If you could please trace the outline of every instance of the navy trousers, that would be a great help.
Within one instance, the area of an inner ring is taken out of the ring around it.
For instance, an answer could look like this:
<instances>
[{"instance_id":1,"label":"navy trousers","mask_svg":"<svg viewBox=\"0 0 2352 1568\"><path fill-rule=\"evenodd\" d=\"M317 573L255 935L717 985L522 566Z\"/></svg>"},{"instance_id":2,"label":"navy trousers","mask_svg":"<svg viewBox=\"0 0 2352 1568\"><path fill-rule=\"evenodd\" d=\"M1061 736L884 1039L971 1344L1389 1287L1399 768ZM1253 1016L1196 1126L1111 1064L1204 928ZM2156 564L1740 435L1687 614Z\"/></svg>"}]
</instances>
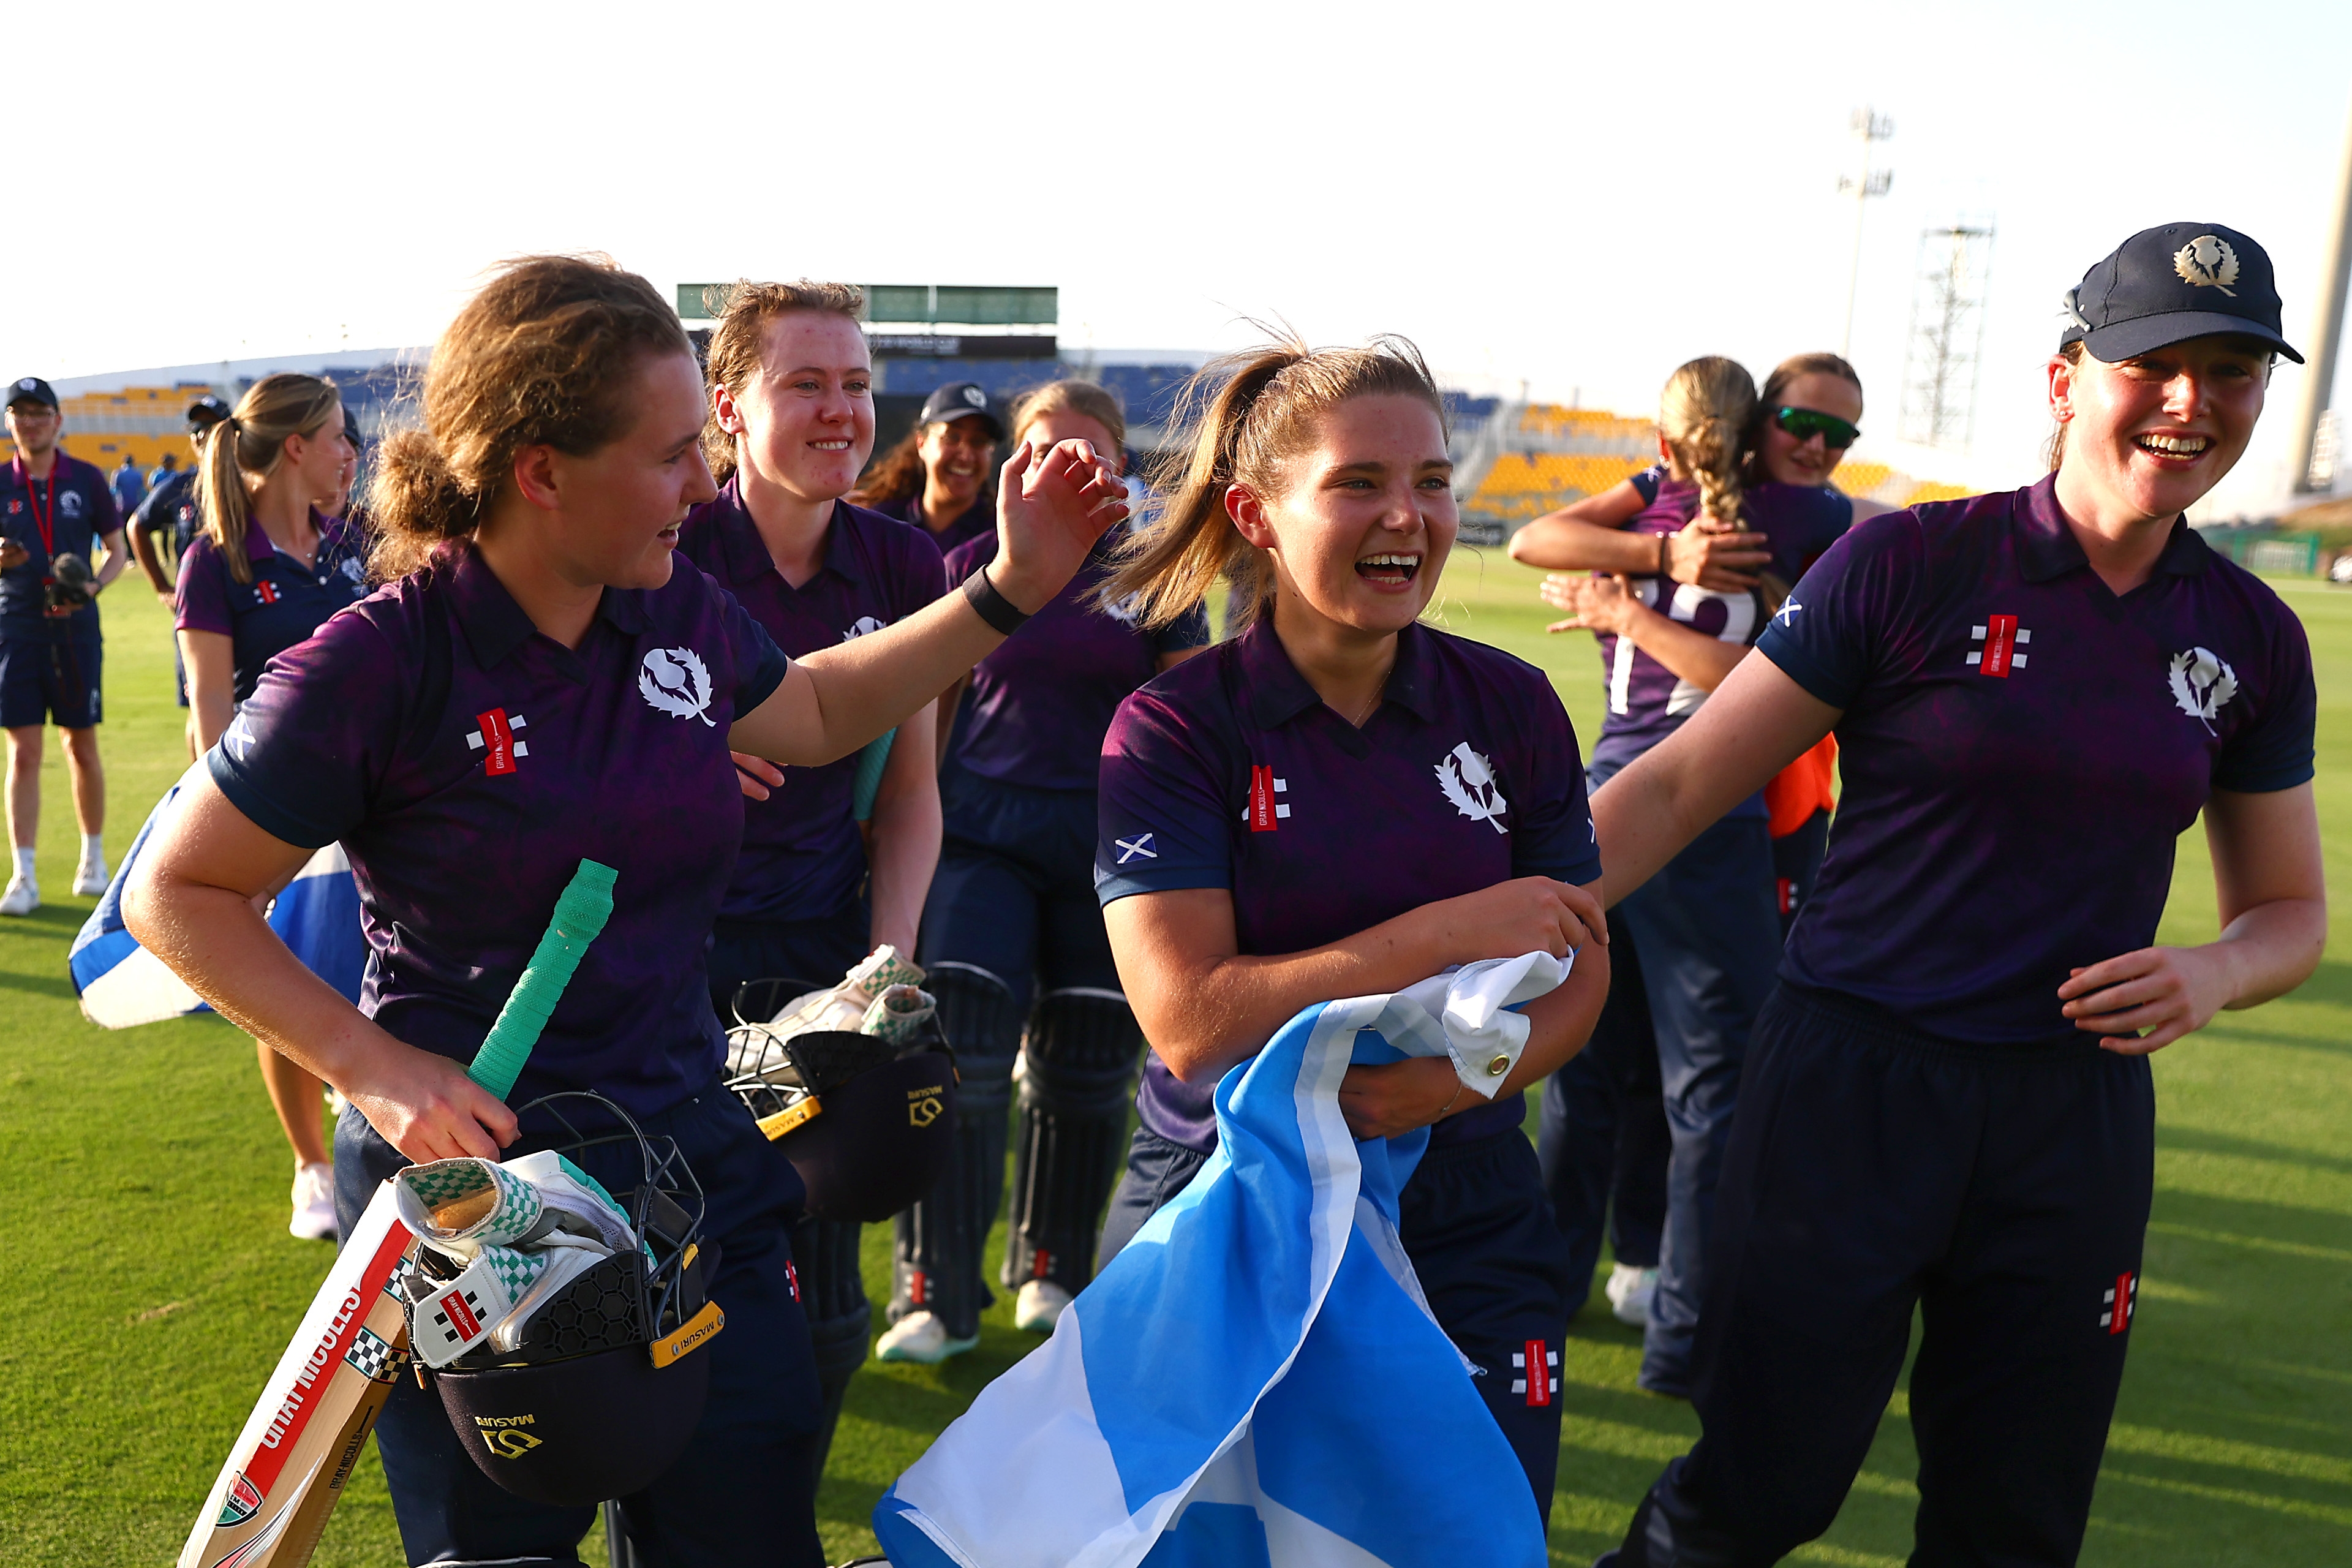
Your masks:
<instances>
[{"instance_id":1,"label":"navy trousers","mask_svg":"<svg viewBox=\"0 0 2352 1568\"><path fill-rule=\"evenodd\" d=\"M1560 1426L1559 1361L1566 1331L1570 1281L1565 1247L1544 1201L1538 1163L1521 1129L1510 1128L1464 1143L1433 1145L1400 1195L1400 1237L1437 1321L1460 1352L1482 1370L1474 1384L1525 1469L1540 1521L1548 1524L1557 1476ZM1187 1185L1208 1157L1139 1128L1133 1133L1127 1172L1112 1199L1099 1252L1105 1266L1158 1209Z\"/></svg>"},{"instance_id":2,"label":"navy trousers","mask_svg":"<svg viewBox=\"0 0 2352 1568\"><path fill-rule=\"evenodd\" d=\"M1549 1077L1540 1101L1538 1154L1547 1194L1568 1247L1570 1317L1573 1318L1588 1300L1605 1228L1615 1261L1634 1268L1657 1268L1666 1208L1671 1138L1662 1100L1658 1049L1636 950L1621 920L1612 914L1610 993L1585 1047Z\"/></svg>"},{"instance_id":3,"label":"navy trousers","mask_svg":"<svg viewBox=\"0 0 2352 1568\"><path fill-rule=\"evenodd\" d=\"M1781 946L1767 822L1756 816L1725 818L1707 829L1616 909L1638 961L1654 1027L1671 1143L1666 1215L1639 1382L1645 1389L1686 1395L1717 1181L1739 1091L1741 1070L1755 1017L1771 989Z\"/></svg>"},{"instance_id":4,"label":"navy trousers","mask_svg":"<svg viewBox=\"0 0 2352 1568\"><path fill-rule=\"evenodd\" d=\"M647 1134L673 1137L707 1194L706 1229L722 1249L710 1292L727 1316L725 1330L697 1353L712 1355L709 1405L683 1456L650 1486L620 1502L623 1527L646 1562L689 1568L771 1563L778 1568L823 1568L825 1559L815 1527L814 1446L820 1394L788 1237L803 1194L799 1176L740 1103L715 1081L694 1098L641 1123ZM404 1376L395 1385L374 1430L408 1563L574 1564L594 1508L561 1508L520 1499L491 1483L460 1447L436 1395ZM337 1124L334 1154L338 1223L347 1236L381 1183L407 1163L352 1109ZM591 1147L574 1159L615 1194L638 1184L638 1152L633 1143ZM560 1141L534 1116L508 1158Z\"/></svg>"},{"instance_id":5,"label":"navy trousers","mask_svg":"<svg viewBox=\"0 0 2352 1568\"><path fill-rule=\"evenodd\" d=\"M1646 1497L1615 1560L1617 1568L1738 1568L1772 1563L1829 1527L1866 1454L1902 1365L1915 1305L1923 1327L1908 1398L1919 1458L1916 1568L2026 1568L2076 1561L2125 1361L2152 1188L2154 1100L2147 1058L2105 1052L2082 1037L2035 1047L1971 1047L1918 1035L1861 1002L1781 987L1760 1018L1722 1180L1694 1394L1703 1436Z\"/></svg>"}]
</instances>

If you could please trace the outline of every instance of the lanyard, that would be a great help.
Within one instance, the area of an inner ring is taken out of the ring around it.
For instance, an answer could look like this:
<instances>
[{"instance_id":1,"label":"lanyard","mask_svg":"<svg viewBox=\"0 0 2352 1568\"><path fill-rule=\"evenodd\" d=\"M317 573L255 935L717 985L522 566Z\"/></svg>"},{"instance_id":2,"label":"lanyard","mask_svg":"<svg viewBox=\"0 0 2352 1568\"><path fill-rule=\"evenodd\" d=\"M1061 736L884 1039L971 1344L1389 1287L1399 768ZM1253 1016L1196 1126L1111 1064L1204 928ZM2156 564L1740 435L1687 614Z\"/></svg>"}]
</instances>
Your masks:
<instances>
[{"instance_id":1,"label":"lanyard","mask_svg":"<svg viewBox=\"0 0 2352 1568\"><path fill-rule=\"evenodd\" d=\"M49 481L49 502L45 511L37 484L20 453L12 459L11 466L25 487L45 552L47 555L54 556L54 519L57 492L60 476L54 466Z\"/></svg>"}]
</instances>

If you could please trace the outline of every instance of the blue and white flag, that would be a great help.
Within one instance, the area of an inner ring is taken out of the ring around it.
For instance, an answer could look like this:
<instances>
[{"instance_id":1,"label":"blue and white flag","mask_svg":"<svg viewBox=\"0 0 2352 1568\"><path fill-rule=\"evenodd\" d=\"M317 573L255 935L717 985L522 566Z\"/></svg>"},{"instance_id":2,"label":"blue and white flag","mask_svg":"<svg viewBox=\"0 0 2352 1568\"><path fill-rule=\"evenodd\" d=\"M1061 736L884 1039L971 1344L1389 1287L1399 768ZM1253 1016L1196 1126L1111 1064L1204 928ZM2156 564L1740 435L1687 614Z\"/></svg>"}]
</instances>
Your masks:
<instances>
[{"instance_id":1,"label":"blue and white flag","mask_svg":"<svg viewBox=\"0 0 2352 1568\"><path fill-rule=\"evenodd\" d=\"M1398 1195L1428 1143L1426 1129L1387 1141L1355 1142L1338 1107L1340 1079L1350 1064L1450 1055L1467 1087L1490 1097L1523 1049L1531 1026L1511 1008L1559 985L1570 963L1539 952L1466 967L1397 994L1330 1002L1300 1012L1251 1060L1228 1072L1215 1093L1220 1146L1187 1188L1158 1213L1062 1315L1051 1340L992 1384L877 1504L873 1528L895 1568L1456 1568L1466 1560L1500 1568L1541 1568L1544 1533L1520 1465L1471 1382L1475 1371L1436 1324L1398 1237Z\"/></svg>"},{"instance_id":2,"label":"blue and white flag","mask_svg":"<svg viewBox=\"0 0 2352 1568\"><path fill-rule=\"evenodd\" d=\"M205 1003L157 957L144 950L124 927L120 903L132 868L204 765L199 760L164 795L152 810L68 952L69 970L86 1017L104 1027L122 1028L207 1009ZM268 915L271 926L305 966L357 1004L368 953L360 921L359 899L350 865L340 846L331 844L315 852L277 898Z\"/></svg>"}]
</instances>

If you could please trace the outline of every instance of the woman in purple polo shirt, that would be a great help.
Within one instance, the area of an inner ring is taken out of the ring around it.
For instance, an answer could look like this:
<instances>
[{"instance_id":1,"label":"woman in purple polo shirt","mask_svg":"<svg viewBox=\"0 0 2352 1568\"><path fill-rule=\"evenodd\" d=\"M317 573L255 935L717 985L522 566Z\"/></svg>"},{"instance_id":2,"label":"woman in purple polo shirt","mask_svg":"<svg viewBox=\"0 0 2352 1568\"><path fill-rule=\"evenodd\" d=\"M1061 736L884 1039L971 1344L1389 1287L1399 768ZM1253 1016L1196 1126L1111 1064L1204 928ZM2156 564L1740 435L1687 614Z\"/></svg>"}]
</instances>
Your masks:
<instances>
[{"instance_id":1,"label":"woman in purple polo shirt","mask_svg":"<svg viewBox=\"0 0 2352 1568\"><path fill-rule=\"evenodd\" d=\"M1598 870L1573 730L1547 678L1522 660L1419 624L1458 531L1441 402L1416 350L1392 338L1362 351L1278 345L1206 368L1191 388L1197 416L1185 480L1102 597L1136 603L1145 626L1171 624L1223 576L1240 636L1156 679L1122 703L1102 750L1097 879L1118 970L1152 1050L1137 1103L1140 1120L1102 1245L1113 1255L1214 1151L1214 1085L1302 1007L1336 997L1390 992L1457 964L1540 950L1579 952L1569 982L1527 1008L1534 1029L1525 1054L1490 1098L1471 1092L1443 1058L1350 1068L1339 1101L1359 1137L1385 1137L1434 1123L1426 1155L1402 1194L1402 1237L1436 1320L1481 1373L1475 1384L1521 1459L1540 1516L1548 1520L1559 1440L1557 1370L1566 1327L1567 1260L1525 1135L1522 1091L1580 1047L1608 990Z\"/></svg>"},{"instance_id":2,"label":"woman in purple polo shirt","mask_svg":"<svg viewBox=\"0 0 2352 1568\"><path fill-rule=\"evenodd\" d=\"M1699 833L1834 727L1845 785L1818 893L1801 911L1755 1038L1720 1185L1694 1377L1702 1437L1653 1488L1613 1561L1617 1566L1775 1562L1829 1526L1864 1456L1902 1365L1915 1306L1925 1326L1908 1398L1920 1458L1916 1562L2065 1565L2079 1552L2135 1310L2152 1185L2154 1099L2147 1056L2231 1008L2277 996L2309 976L2326 942L2325 896L2311 783L2315 691L2303 628L2271 589L2209 549L2182 518L2246 450L2283 339L2269 259L2251 238L2212 224L2175 224L2133 236L2066 297L2074 319L2047 370L2059 435L2052 475L2024 490L1894 511L1853 529L1801 580L1758 645L1692 721L1598 791L1592 805L1613 892L1638 888ZM2218 942L2181 949L2151 945L2171 882L2176 838L2203 814L2223 922Z\"/></svg>"},{"instance_id":3,"label":"woman in purple polo shirt","mask_svg":"<svg viewBox=\"0 0 2352 1568\"><path fill-rule=\"evenodd\" d=\"M1666 872L1618 908L1612 998L1589 1051L1561 1069L1543 1100L1543 1155L1550 1194L1578 1267L1591 1273L1620 1133L1630 1133L1626 1178L1638 1184L1650 1149L1646 1065L1628 1059L1644 1050L1654 1054L1670 1138L1663 1223L1654 1258L1620 1256L1611 1294L1637 1305L1643 1280L1627 1275L1654 1261L1639 1384L1653 1392L1686 1397L1714 1190L1738 1098L1740 1068L1755 1016L1769 991L1781 942L1766 808L1760 796L1743 803L1675 858ZM1549 580L1545 597L1579 612L1554 627L1587 626L1600 637L1607 713L1591 757L1592 778L1603 782L1685 722L1746 653L1793 580L1846 529L1852 503L1826 487L1743 483L1743 436L1751 424L1757 394L1747 371L1730 360L1713 355L1678 367L1662 392L1658 430L1670 471L1652 504L1614 532L1569 521L1522 531L1511 549L1523 563L1551 568L1602 567L1647 553L1645 571ZM1674 579L1676 547L1719 529L1761 551L1754 586L1717 590Z\"/></svg>"},{"instance_id":4,"label":"woman in purple polo shirt","mask_svg":"<svg viewBox=\"0 0 2352 1568\"><path fill-rule=\"evenodd\" d=\"M1158 629L1140 626L1131 607L1094 602L1114 563L1117 540L1108 536L1030 631L975 667L967 700L950 691L945 705L956 726L943 780L948 842L924 916L922 959L958 1052L961 1082L957 1159L934 1193L899 1218L892 1326L878 1344L882 1358L935 1363L976 1345L979 1312L989 1303L981 1255L1003 1190L1007 1103L1017 1052L1024 1053L1020 1121L1003 1283L1017 1288L1016 1324L1049 1333L1066 1302L1090 1279L1102 1208L1115 1177L1140 1037L1120 989L1093 884L1097 776L1103 737L1121 700L1208 642L1206 617L1197 609ZM1125 419L1117 400L1097 385L1064 380L1025 395L1012 410L1014 438L1038 444L1084 439L1116 468L1124 458ZM959 546L947 559L950 580L961 582L995 559L997 539L990 532Z\"/></svg>"},{"instance_id":5,"label":"woman in purple polo shirt","mask_svg":"<svg viewBox=\"0 0 2352 1568\"><path fill-rule=\"evenodd\" d=\"M281 373L266 377L248 389L205 454L197 488L204 528L182 558L174 597L174 621L187 681L194 747L199 755L219 741L238 706L251 698L268 659L308 638L320 624L364 593L363 545L340 521L320 515L317 501L335 499L351 450L339 392L325 380ZM316 1075L265 1043L256 1043L261 1073L296 1160L289 1232L302 1238L325 1239L336 1235L332 1168L320 1124L321 1083Z\"/></svg>"},{"instance_id":6,"label":"woman in purple polo shirt","mask_svg":"<svg viewBox=\"0 0 2352 1568\"><path fill-rule=\"evenodd\" d=\"M704 443L720 493L688 514L678 550L734 596L790 657L803 657L897 623L940 597L945 586L939 550L922 530L845 501L875 441L870 356L859 321L865 300L855 286L805 281L739 284L727 292L706 352L712 406ZM708 964L712 1005L723 1026L737 1022L733 1003L746 982L784 978L804 992L831 984L883 942L910 957L941 838L932 709L927 705L898 728L863 832L852 799L859 756L787 772L748 753L737 757L746 799L742 844L712 931ZM850 1379L866 1357L872 1317L859 1267L860 1224L803 1219L792 1238L824 1401L816 1461L821 1469Z\"/></svg>"},{"instance_id":7,"label":"woman in purple polo shirt","mask_svg":"<svg viewBox=\"0 0 2352 1568\"><path fill-rule=\"evenodd\" d=\"M828 764L917 711L1061 588L1123 506L1120 483L1082 447L1015 453L1003 468L999 516L1007 551L990 574L896 626L791 661L728 593L671 559L688 510L717 493L698 446L708 412L700 370L670 304L645 280L602 262L543 257L509 265L467 306L438 343L424 385L425 428L393 435L380 447L371 510L383 587L272 663L126 893L129 928L227 1017L341 1089L352 1103L337 1131L338 1205L347 1229L372 1189L406 1161L542 1148L555 1129L518 1116L463 1074L583 857L617 868L614 911L542 1033L514 1098L593 1089L677 1143L701 1184L720 1261L711 1292L725 1311L704 1422L679 1462L622 1507L631 1537L656 1562L823 1563L813 1510L819 1394L788 1240L803 1189L791 1165L719 1081L723 1047L701 961L740 842L743 805L730 747L795 767ZM404 1380L375 1428L409 1562L572 1563L593 1510L531 1504L497 1489L466 1459L435 1400ZM373 958L359 1010L308 973L268 934L248 900L321 845L339 840L354 863ZM604 1146L577 1156L607 1186L634 1185L636 1156Z\"/></svg>"},{"instance_id":8,"label":"woman in purple polo shirt","mask_svg":"<svg viewBox=\"0 0 2352 1568\"><path fill-rule=\"evenodd\" d=\"M988 489L994 451L1006 432L984 388L966 381L937 386L928 396L912 430L877 461L852 498L888 516L919 526L929 533L943 553L971 539L992 531L992 510Z\"/></svg>"}]
</instances>

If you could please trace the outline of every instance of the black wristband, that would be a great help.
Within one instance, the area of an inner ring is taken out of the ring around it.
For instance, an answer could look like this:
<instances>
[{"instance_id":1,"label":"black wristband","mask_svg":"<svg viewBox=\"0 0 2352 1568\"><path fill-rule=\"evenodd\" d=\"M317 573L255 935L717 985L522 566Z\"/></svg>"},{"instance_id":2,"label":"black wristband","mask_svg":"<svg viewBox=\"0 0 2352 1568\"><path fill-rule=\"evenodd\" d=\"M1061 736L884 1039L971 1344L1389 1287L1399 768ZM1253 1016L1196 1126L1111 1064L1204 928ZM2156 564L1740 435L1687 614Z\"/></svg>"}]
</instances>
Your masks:
<instances>
[{"instance_id":1,"label":"black wristband","mask_svg":"<svg viewBox=\"0 0 2352 1568\"><path fill-rule=\"evenodd\" d=\"M1031 617L1017 608L995 588L984 566L966 579L961 590L967 601L988 625L1002 635L1012 636Z\"/></svg>"}]
</instances>

